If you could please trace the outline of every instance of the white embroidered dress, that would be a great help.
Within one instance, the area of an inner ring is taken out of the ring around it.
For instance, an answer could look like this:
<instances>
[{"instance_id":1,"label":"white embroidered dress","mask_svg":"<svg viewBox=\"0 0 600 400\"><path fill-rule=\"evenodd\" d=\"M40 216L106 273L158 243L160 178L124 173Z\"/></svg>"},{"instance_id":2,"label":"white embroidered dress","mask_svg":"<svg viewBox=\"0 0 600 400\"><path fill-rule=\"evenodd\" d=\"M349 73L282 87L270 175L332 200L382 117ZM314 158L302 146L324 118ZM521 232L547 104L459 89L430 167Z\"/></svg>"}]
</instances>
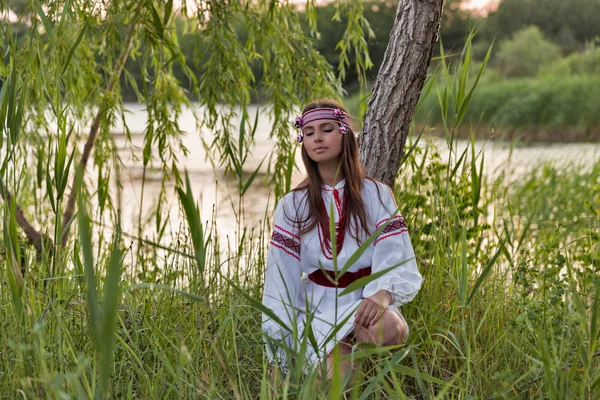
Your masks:
<instances>
[{"instance_id":1,"label":"white embroidered dress","mask_svg":"<svg viewBox=\"0 0 600 400\"><path fill-rule=\"evenodd\" d=\"M274 215L274 228L268 252L263 299L263 304L272 311L285 325L293 330L295 334L285 329L275 320L263 313L263 331L271 340L267 339L267 353L271 362L276 359L285 365L285 353L280 346L273 346L273 343L283 343L285 347L296 349L304 331L307 314L314 312L311 324L314 337L309 343L317 344L316 348L308 344L307 359L314 365L331 351L337 342L349 334L353 330L354 315L363 298L371 296L380 290L389 290L395 302L389 307L398 312L398 307L412 300L420 288L422 279L417 267L414 253L403 218L397 211L397 204L388 186L366 179L362 185L361 192L365 204L370 233L375 232L378 227L390 220L379 236L368 247L347 271L354 272L370 266L373 273L395 266L392 270L370 282L363 288L339 297L344 289L319 285L308 279L308 275L322 268L329 271L334 271L333 261L322 252L318 227L300 237L298 229L293 220L303 220L307 217L306 191L290 192L279 201ZM334 187L324 185L322 191L323 200L329 214L330 205L334 204L334 217L337 222L343 209L342 201L345 181L341 181ZM346 233L342 249L338 252L337 263L338 270L342 269L350 258L360 247L356 240ZM330 335L338 328L334 336Z\"/></svg>"}]
</instances>

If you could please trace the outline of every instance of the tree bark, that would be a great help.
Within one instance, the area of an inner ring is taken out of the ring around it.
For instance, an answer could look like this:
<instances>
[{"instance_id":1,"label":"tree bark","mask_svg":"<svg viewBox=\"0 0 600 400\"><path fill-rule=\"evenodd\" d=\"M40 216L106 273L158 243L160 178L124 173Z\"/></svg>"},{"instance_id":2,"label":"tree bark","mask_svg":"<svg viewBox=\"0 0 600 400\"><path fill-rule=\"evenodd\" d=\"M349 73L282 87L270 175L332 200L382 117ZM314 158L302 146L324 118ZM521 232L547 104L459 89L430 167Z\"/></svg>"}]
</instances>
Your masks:
<instances>
[{"instance_id":1,"label":"tree bark","mask_svg":"<svg viewBox=\"0 0 600 400\"><path fill-rule=\"evenodd\" d=\"M404 148L409 130L409 126L424 84L434 45L437 40L442 12L443 0L400 0L387 48L368 105L360 141L360 154L365 170L368 175L393 187L404 152Z\"/></svg>"}]
</instances>

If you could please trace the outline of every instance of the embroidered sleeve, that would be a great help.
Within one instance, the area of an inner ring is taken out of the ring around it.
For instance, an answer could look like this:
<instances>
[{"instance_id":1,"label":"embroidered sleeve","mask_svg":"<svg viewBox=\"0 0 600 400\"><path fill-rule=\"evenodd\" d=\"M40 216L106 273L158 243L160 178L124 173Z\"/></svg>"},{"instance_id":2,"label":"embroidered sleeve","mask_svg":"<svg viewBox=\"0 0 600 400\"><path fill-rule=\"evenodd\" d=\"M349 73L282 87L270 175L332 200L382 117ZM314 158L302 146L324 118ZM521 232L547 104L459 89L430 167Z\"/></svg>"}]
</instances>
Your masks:
<instances>
[{"instance_id":1,"label":"embroidered sleeve","mask_svg":"<svg viewBox=\"0 0 600 400\"><path fill-rule=\"evenodd\" d=\"M378 228L387 223L374 244L374 251L372 261L372 271L376 272L391 268L390 271L365 286L363 296L368 297L373 295L380 290L386 290L391 293L394 304L398 306L410 302L416 295L421 286L422 278L418 270L412 245L409 236L405 220L400 214L391 190L387 186L380 184L379 193L371 197L373 214L377 219L376 227Z\"/></svg>"},{"instance_id":2,"label":"embroidered sleeve","mask_svg":"<svg viewBox=\"0 0 600 400\"><path fill-rule=\"evenodd\" d=\"M273 246L299 261L300 261L300 242L299 237L293 234L289 231L285 229L278 225L275 225L274 228L270 243L270 246Z\"/></svg>"},{"instance_id":3,"label":"embroidered sleeve","mask_svg":"<svg viewBox=\"0 0 600 400\"><path fill-rule=\"evenodd\" d=\"M287 204L285 196L278 204L274 216L275 223L268 250L263 296L263 303L283 324L265 313L262 314L262 326L265 337L268 359L272 362L277 362L284 368L286 364L286 348L290 348L293 344L291 332L288 328L292 330L297 322L296 315L298 293L300 281L300 238L293 226L292 218L294 217L292 207Z\"/></svg>"},{"instance_id":4,"label":"embroidered sleeve","mask_svg":"<svg viewBox=\"0 0 600 400\"><path fill-rule=\"evenodd\" d=\"M396 215L390 218L385 218L380 221L376 226L377 229L382 225L389 221L375 242L376 244L383 240L393 236L400 235L408 231L404 218L400 215Z\"/></svg>"}]
</instances>

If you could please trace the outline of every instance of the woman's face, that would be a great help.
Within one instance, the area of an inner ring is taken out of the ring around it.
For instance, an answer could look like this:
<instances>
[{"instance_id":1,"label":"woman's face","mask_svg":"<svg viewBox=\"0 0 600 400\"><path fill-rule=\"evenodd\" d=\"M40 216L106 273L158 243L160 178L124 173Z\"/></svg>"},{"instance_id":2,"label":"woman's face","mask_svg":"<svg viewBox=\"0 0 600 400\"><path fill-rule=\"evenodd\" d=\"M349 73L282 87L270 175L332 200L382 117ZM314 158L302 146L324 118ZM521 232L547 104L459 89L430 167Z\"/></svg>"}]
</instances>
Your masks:
<instances>
[{"instance_id":1,"label":"woman's face","mask_svg":"<svg viewBox=\"0 0 600 400\"><path fill-rule=\"evenodd\" d=\"M303 144L309 157L317 163L339 162L342 151L342 136L338 121L318 120L303 126L302 132L304 137Z\"/></svg>"}]
</instances>

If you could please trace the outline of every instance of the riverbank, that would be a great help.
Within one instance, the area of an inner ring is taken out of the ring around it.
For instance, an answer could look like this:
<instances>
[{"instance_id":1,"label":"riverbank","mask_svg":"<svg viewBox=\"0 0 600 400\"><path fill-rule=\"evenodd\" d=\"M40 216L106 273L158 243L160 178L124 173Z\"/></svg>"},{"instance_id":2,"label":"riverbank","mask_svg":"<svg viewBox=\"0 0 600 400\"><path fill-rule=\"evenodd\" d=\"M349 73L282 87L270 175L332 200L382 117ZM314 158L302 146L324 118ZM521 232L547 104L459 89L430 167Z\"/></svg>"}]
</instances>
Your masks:
<instances>
[{"instance_id":1,"label":"riverbank","mask_svg":"<svg viewBox=\"0 0 600 400\"><path fill-rule=\"evenodd\" d=\"M467 140L473 137L477 140L482 141L489 141L509 143L512 142L519 146L543 146L549 144L571 144L575 143L586 144L586 143L593 144L600 142L600 128L581 130L574 128L549 129L501 128L480 124L475 126L469 127L465 125L460 127L454 131L455 138L460 139ZM429 126L417 124L414 130L416 132L427 131L429 135L444 138L446 134L443 125L433 126Z\"/></svg>"}]
</instances>

